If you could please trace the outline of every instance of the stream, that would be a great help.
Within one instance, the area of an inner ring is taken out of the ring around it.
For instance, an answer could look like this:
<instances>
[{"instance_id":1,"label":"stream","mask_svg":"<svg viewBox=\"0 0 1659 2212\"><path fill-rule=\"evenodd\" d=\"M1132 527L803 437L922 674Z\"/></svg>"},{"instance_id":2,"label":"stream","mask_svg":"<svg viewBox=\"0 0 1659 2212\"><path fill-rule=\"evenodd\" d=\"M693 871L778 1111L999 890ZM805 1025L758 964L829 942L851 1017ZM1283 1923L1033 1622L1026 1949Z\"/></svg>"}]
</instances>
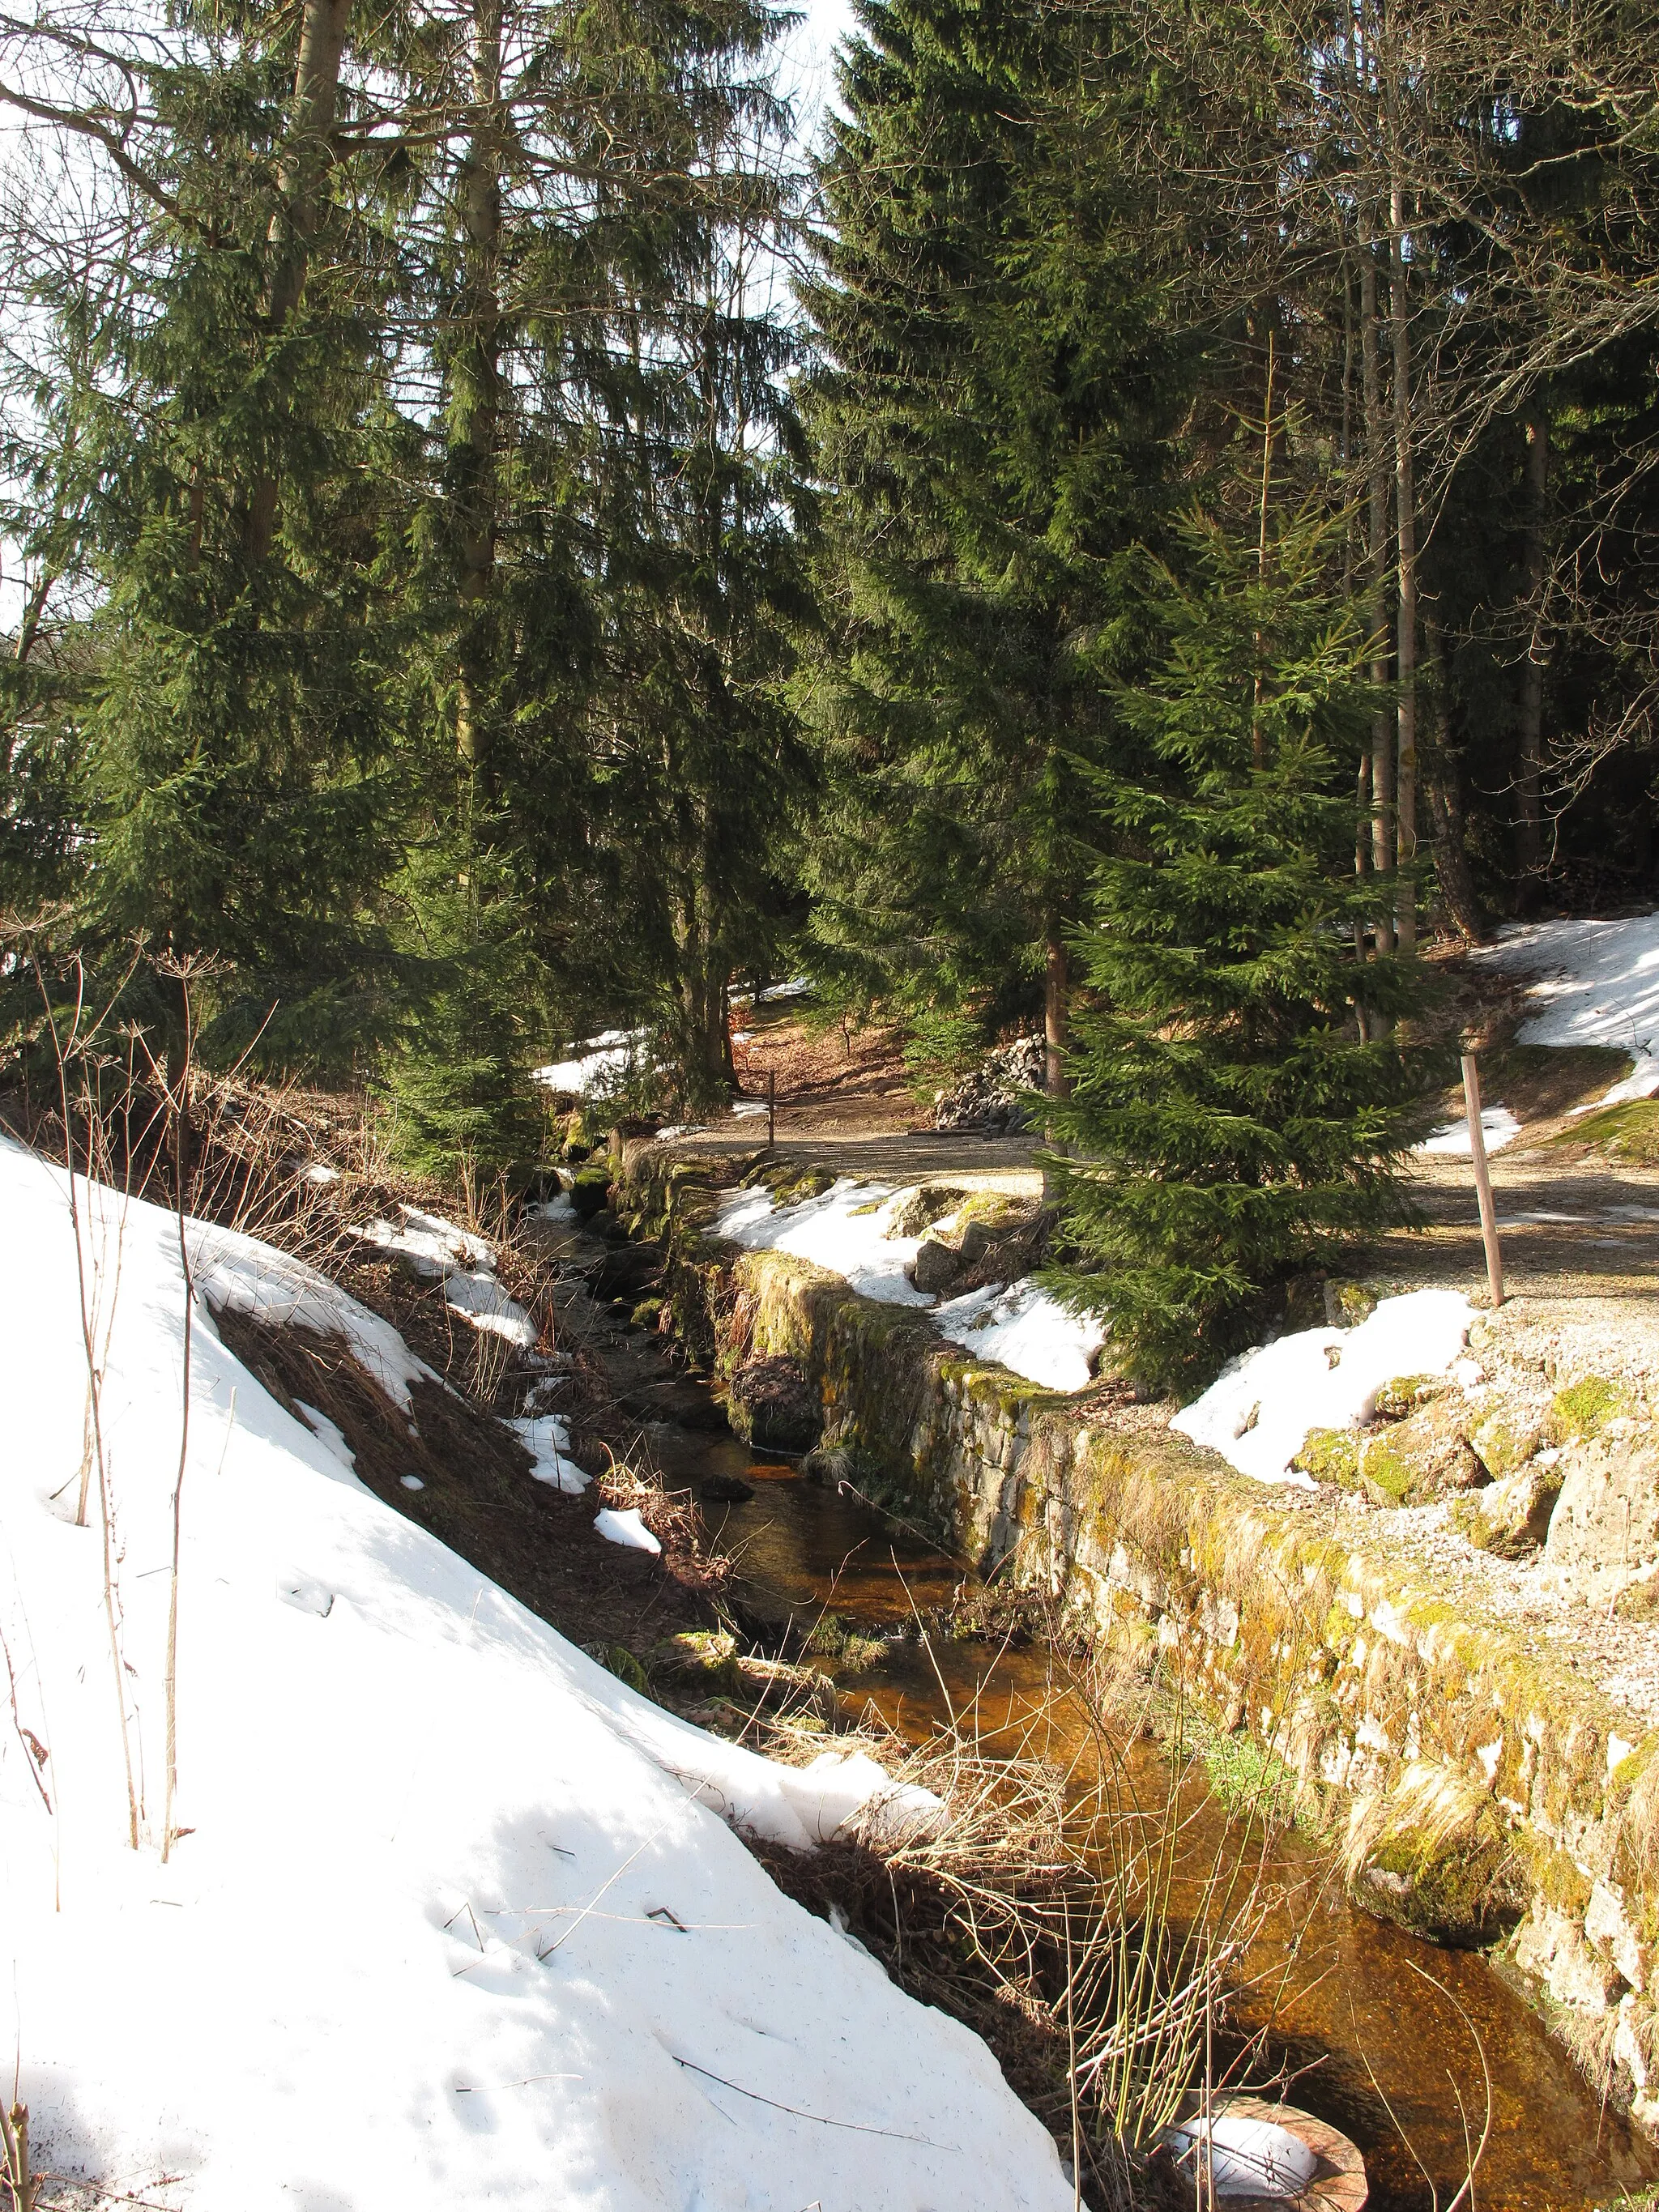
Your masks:
<instances>
[{"instance_id":1,"label":"stream","mask_svg":"<svg viewBox=\"0 0 1659 2212\"><path fill-rule=\"evenodd\" d=\"M1239 1970L1247 1987L1234 2012L1244 2033L1266 2025L1267 2063L1293 2074L1288 2098L1351 2136L1365 2157L1373 2212L1428 2212L1451 2201L1467 2170L1466 2130L1478 2139L1486 2108L1480 2054L1491 2079L1492 2126L1472 2199L1489 2212L1589 2212L1659 2177L1659 2151L1598 2102L1528 2002L1480 1954L1438 1949L1351 1905L1327 1863L1291 1828L1267 1848L1267 1913ZM1054 1693L1046 1651L893 1632L949 1601L971 1571L851 1492L808 1480L793 1463L752 1449L726 1429L689 1425L678 1418L650 1421L643 1432L668 1482L701 1492L712 1478L737 1478L754 1491L742 1504L702 1503L710 1544L734 1560L738 1608L781 1637L791 1621L807 1628L827 1609L854 1629L889 1638L880 1658L837 1684L849 1715L872 1703L887 1723L911 1741L925 1740L951 1713L977 1727L982 1745L1054 1759L1086 1784L1094 1741L1079 1709ZM1184 1783L1183 1853L1195 1883L1215 1855L1260 1851L1216 1800ZM1158 1744L1143 1739L1119 1753L1141 1804L1157 1806L1176 1782ZM659 1356L656 1341L629 1328L612 1334L606 1363L623 1384Z\"/></svg>"}]
</instances>

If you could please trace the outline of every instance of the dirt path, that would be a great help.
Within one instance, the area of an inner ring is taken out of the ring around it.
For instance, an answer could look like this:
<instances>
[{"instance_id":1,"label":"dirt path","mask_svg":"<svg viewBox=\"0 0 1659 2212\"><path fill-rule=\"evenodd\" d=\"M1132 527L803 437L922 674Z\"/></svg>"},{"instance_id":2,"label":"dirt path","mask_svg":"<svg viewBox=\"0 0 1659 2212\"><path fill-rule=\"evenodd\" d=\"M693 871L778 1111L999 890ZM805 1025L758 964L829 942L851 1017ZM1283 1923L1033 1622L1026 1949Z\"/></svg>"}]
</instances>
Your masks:
<instances>
[{"instance_id":1,"label":"dirt path","mask_svg":"<svg viewBox=\"0 0 1659 2212\"><path fill-rule=\"evenodd\" d=\"M1611 1297L1640 1301L1659 1322L1659 1170L1577 1161L1565 1164L1546 1152L1514 1147L1491 1161L1507 1292L1549 1298ZM1471 1163L1456 1158L1424 1161L1413 1177L1413 1194L1431 1224L1424 1232L1400 1232L1382 1240L1368 1257L1365 1274L1413 1285L1433 1281L1484 1293L1486 1270Z\"/></svg>"}]
</instances>

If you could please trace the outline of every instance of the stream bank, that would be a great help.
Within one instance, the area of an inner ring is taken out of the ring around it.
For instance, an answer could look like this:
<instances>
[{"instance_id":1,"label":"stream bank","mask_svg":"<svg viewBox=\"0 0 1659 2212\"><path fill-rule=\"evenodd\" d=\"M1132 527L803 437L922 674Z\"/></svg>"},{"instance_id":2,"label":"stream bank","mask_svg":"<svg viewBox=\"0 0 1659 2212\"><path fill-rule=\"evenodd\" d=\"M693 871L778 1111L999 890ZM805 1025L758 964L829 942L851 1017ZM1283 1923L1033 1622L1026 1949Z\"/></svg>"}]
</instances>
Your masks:
<instances>
[{"instance_id":1,"label":"stream bank","mask_svg":"<svg viewBox=\"0 0 1659 2212\"><path fill-rule=\"evenodd\" d=\"M1498 1964L1527 1984L1551 2025L1645 2134L1659 2129L1659 2100L1647 2094L1655 2016L1650 1986L1659 1922L1659 1790L1644 1782L1659 1740L1525 1636L1467 1616L1418 1560L1406 1565L1287 1492L1253 1484L1167 1431L1167 1411L1124 1403L1109 1387L1062 1398L944 1345L917 1311L874 1304L817 1267L775 1251L739 1253L708 1233L717 1188L733 1171L647 1141L620 1147L613 1164L619 1215L665 1253L663 1294L676 1329L719 1376L754 1357L794 1362L822 1408L823 1463L986 1575L1041 1594L1099 1646L1161 1664L1219 1738L1283 1769L1328 1868L1340 1857L1358 1900L1401 1927L1458 1947L1498 1947ZM1469 1962L1482 1987L1496 1983L1484 1961ZM1567 2194L1501 2202L1587 2202Z\"/></svg>"}]
</instances>

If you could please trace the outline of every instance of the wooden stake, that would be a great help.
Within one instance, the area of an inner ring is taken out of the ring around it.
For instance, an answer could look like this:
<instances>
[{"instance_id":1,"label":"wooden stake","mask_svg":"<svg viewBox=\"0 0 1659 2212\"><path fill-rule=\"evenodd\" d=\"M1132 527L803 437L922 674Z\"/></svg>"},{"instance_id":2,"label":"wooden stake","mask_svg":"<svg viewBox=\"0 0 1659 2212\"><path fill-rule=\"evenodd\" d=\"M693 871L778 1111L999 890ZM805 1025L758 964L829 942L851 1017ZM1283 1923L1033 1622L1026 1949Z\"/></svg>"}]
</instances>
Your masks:
<instances>
[{"instance_id":1,"label":"wooden stake","mask_svg":"<svg viewBox=\"0 0 1659 2212\"><path fill-rule=\"evenodd\" d=\"M776 1079L775 1068L768 1068L768 1090L769 1148L775 1143L775 1095Z\"/></svg>"},{"instance_id":2,"label":"wooden stake","mask_svg":"<svg viewBox=\"0 0 1659 2212\"><path fill-rule=\"evenodd\" d=\"M1484 1139L1480 1091L1475 1055L1462 1055L1462 1068L1465 1092L1467 1121L1469 1133L1492 1308L1498 1309L1504 1301L1502 1264L1492 1191Z\"/></svg>"}]
</instances>

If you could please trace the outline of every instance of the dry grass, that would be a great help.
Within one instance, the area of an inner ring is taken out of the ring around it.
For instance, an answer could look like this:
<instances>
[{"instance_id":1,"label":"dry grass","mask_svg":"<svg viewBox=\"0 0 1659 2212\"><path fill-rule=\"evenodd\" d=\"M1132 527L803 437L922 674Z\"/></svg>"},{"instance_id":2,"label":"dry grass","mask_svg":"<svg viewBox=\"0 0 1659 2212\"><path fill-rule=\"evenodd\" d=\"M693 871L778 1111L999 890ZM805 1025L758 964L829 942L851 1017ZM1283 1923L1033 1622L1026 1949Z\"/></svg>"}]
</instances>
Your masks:
<instances>
[{"instance_id":1,"label":"dry grass","mask_svg":"<svg viewBox=\"0 0 1659 2212\"><path fill-rule=\"evenodd\" d=\"M850 1832L808 1857L756 1845L780 1884L811 1910L844 1923L910 1994L952 2014L984 2037L1015 2092L1045 2122L1097 2209L1152 2203L1170 2182L1160 2140L1193 2094L1233 2086L1259 2054L1260 2039L1247 2039L1231 2069L1218 2065L1218 2042L1244 1979L1243 1954L1267 1911L1267 1820L1246 1820L1205 1850L1197 1841L1201 1799L1184 1784L1188 1760L1177 1735L1166 1788L1144 1802L1123 1759L1118 1719L1096 1701L1100 1686L1066 1671L1050 1687L1097 1723L1084 1756L1065 1769L1018 1747L990 1749L969 1724L951 1723L919 1747L886 1733L869 1713L849 1741L882 1761L897 1789L929 1790L942 1808L933 1819L897 1818L879 1799ZM822 1733L781 1721L758 1727L760 1746L775 1758L811 1757L823 1748ZM1030 1723L1027 1747L1047 1726L1040 1713Z\"/></svg>"}]
</instances>

